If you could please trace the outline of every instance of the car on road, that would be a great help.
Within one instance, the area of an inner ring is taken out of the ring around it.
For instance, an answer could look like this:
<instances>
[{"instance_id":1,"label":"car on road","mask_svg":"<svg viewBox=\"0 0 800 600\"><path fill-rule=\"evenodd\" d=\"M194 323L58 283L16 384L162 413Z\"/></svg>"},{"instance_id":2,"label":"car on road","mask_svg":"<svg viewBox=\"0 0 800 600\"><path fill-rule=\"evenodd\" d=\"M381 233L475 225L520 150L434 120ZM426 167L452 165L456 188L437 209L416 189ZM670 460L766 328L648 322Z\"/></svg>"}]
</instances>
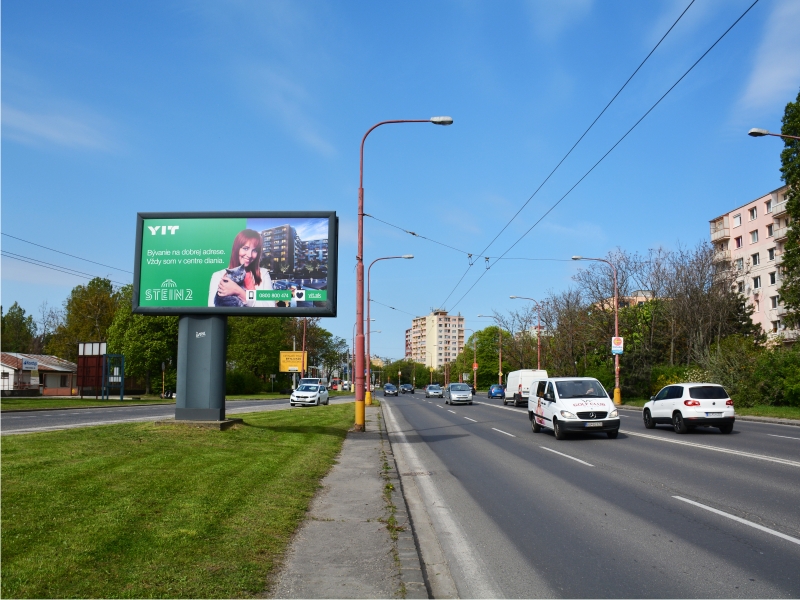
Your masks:
<instances>
[{"instance_id":1,"label":"car on road","mask_svg":"<svg viewBox=\"0 0 800 600\"><path fill-rule=\"evenodd\" d=\"M425 387L425 398L434 397L438 397L443 398L444 394L442 388L437 384L432 384Z\"/></svg>"},{"instance_id":2,"label":"car on road","mask_svg":"<svg viewBox=\"0 0 800 600\"><path fill-rule=\"evenodd\" d=\"M350 391L351 387L351 386L350 382L346 381L342 383L342 385L341 389L344 391Z\"/></svg>"},{"instance_id":3,"label":"car on road","mask_svg":"<svg viewBox=\"0 0 800 600\"><path fill-rule=\"evenodd\" d=\"M492 384L489 389L487 396L489 399L496 398L505 399L505 391L504 387L500 384Z\"/></svg>"},{"instance_id":4,"label":"car on road","mask_svg":"<svg viewBox=\"0 0 800 600\"><path fill-rule=\"evenodd\" d=\"M305 384L318 385L322 383L322 380L319 378L301 378L299 381L298 386L304 385Z\"/></svg>"},{"instance_id":5,"label":"car on road","mask_svg":"<svg viewBox=\"0 0 800 600\"><path fill-rule=\"evenodd\" d=\"M400 387L400 392L405 394L406 393L412 393L412 395L415 391L414 387L410 384L401 384Z\"/></svg>"},{"instance_id":6,"label":"car on road","mask_svg":"<svg viewBox=\"0 0 800 600\"><path fill-rule=\"evenodd\" d=\"M531 386L535 387L538 382L548 377L547 370L520 369L522 370L513 371L508 374L505 389L503 400L504 406L510 401L514 406L523 405L527 405Z\"/></svg>"},{"instance_id":7,"label":"car on road","mask_svg":"<svg viewBox=\"0 0 800 600\"><path fill-rule=\"evenodd\" d=\"M533 432L538 433L544 428L553 430L556 439L563 440L569 432L605 432L611 440L617 438L620 426L620 420L617 409L600 382L594 378L584 377L560 377L544 379L538 382L535 392L528 400L528 414Z\"/></svg>"},{"instance_id":8,"label":"car on road","mask_svg":"<svg viewBox=\"0 0 800 600\"><path fill-rule=\"evenodd\" d=\"M444 396L446 404L454 405L455 404L473 404L473 398L472 389L470 385L463 383L450 383L446 388Z\"/></svg>"},{"instance_id":9,"label":"car on road","mask_svg":"<svg viewBox=\"0 0 800 600\"><path fill-rule=\"evenodd\" d=\"M724 434L730 434L733 430L735 419L734 403L727 392L721 385L708 383L679 383L664 387L643 406L643 420L646 428L653 429L659 424L670 424L675 432L683 434L697 427L716 427Z\"/></svg>"},{"instance_id":10,"label":"car on road","mask_svg":"<svg viewBox=\"0 0 800 600\"><path fill-rule=\"evenodd\" d=\"M329 396L327 388L323 385L317 384L305 384L297 386L299 387L292 392L290 399L290 406L305 405L311 405L318 406L322 404L329 405Z\"/></svg>"},{"instance_id":11,"label":"car on road","mask_svg":"<svg viewBox=\"0 0 800 600\"><path fill-rule=\"evenodd\" d=\"M383 388L383 396L398 396L398 388L394 385L390 383L386 383Z\"/></svg>"}]
</instances>

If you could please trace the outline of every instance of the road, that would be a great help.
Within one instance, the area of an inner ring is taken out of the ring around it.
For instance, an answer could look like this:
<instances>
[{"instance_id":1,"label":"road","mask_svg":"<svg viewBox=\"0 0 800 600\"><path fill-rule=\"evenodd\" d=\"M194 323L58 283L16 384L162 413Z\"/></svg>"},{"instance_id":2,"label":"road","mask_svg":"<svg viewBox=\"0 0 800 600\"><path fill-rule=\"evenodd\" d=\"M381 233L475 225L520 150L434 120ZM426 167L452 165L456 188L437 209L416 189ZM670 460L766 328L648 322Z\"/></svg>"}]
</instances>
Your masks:
<instances>
[{"instance_id":1,"label":"road","mask_svg":"<svg viewBox=\"0 0 800 600\"><path fill-rule=\"evenodd\" d=\"M730 436L708 428L680 436L667 427L645 430L639 411L621 411L622 430L614 441L603 434L583 434L558 442L551 433L533 434L524 408L502 407L502 402L476 396L476 404L452 407L418 393L389 399L381 397L394 451L434 592L444 596L455 592L461 597L800 597L800 427L738 421Z\"/></svg>"},{"instance_id":2,"label":"road","mask_svg":"<svg viewBox=\"0 0 800 600\"><path fill-rule=\"evenodd\" d=\"M118 406L94 408L69 409L46 411L19 411L3 413L0 422L0 435L31 433L118 423L154 421L164 419L175 418L175 404L163 405ZM289 400L238 400L226 402L226 416L232 416L238 414L288 408ZM331 404L353 402L353 396L337 396L330 399Z\"/></svg>"}]
</instances>

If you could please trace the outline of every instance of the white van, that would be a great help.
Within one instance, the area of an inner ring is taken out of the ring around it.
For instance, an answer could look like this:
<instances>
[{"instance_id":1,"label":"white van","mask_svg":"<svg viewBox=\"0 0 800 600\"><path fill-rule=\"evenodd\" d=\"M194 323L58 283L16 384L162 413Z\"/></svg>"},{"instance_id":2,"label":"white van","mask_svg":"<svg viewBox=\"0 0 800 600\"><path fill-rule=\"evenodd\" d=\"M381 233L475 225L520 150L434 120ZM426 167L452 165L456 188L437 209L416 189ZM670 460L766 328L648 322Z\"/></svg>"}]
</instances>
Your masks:
<instances>
[{"instance_id":1,"label":"white van","mask_svg":"<svg viewBox=\"0 0 800 600\"><path fill-rule=\"evenodd\" d=\"M620 420L617 409L600 382L593 378L583 377L549 378L539 382L537 388L528 400L528 413L533 432L538 433L544 428L552 429L557 440L564 440L568 432L605 432L611 440L617 438L620 425Z\"/></svg>"},{"instance_id":2,"label":"white van","mask_svg":"<svg viewBox=\"0 0 800 600\"><path fill-rule=\"evenodd\" d=\"M530 392L531 382L547 379L548 375L546 370L523 369L516 371L510 372L507 377L507 383L503 403L505 405L510 401L516 406L527 403Z\"/></svg>"}]
</instances>

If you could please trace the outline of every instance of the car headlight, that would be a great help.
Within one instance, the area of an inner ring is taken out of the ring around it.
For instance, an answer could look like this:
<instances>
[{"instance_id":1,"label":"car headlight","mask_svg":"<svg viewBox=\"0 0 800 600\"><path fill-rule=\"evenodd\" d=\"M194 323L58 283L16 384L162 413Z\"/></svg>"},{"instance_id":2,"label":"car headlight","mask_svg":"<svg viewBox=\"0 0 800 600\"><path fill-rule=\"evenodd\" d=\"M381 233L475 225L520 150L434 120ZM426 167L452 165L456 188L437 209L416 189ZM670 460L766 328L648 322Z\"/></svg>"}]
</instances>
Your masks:
<instances>
[{"instance_id":1,"label":"car headlight","mask_svg":"<svg viewBox=\"0 0 800 600\"><path fill-rule=\"evenodd\" d=\"M615 409L608 414L608 418L617 418L618 416L618 411L619 410Z\"/></svg>"},{"instance_id":2,"label":"car headlight","mask_svg":"<svg viewBox=\"0 0 800 600\"><path fill-rule=\"evenodd\" d=\"M564 410L563 409L560 413L562 417L570 419L575 419L576 417L574 414L568 411Z\"/></svg>"}]
</instances>

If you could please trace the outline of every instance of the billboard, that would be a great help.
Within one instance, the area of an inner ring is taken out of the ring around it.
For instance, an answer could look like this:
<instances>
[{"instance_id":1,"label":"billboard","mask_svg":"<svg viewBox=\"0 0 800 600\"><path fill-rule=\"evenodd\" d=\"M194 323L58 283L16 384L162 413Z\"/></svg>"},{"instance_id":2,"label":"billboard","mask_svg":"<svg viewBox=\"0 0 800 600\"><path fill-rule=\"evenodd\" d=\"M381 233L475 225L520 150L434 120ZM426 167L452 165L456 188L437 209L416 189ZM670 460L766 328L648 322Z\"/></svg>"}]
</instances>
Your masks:
<instances>
[{"instance_id":1,"label":"billboard","mask_svg":"<svg viewBox=\"0 0 800 600\"><path fill-rule=\"evenodd\" d=\"M297 351L281 351L280 353L279 368L280 372L301 372L308 367L307 356L307 352Z\"/></svg>"},{"instance_id":2,"label":"billboard","mask_svg":"<svg viewBox=\"0 0 800 600\"><path fill-rule=\"evenodd\" d=\"M133 312L143 314L174 315L187 314L313 316L336 316L338 221L335 211L313 212L138 213L137 218L136 247L134 271Z\"/></svg>"}]
</instances>

